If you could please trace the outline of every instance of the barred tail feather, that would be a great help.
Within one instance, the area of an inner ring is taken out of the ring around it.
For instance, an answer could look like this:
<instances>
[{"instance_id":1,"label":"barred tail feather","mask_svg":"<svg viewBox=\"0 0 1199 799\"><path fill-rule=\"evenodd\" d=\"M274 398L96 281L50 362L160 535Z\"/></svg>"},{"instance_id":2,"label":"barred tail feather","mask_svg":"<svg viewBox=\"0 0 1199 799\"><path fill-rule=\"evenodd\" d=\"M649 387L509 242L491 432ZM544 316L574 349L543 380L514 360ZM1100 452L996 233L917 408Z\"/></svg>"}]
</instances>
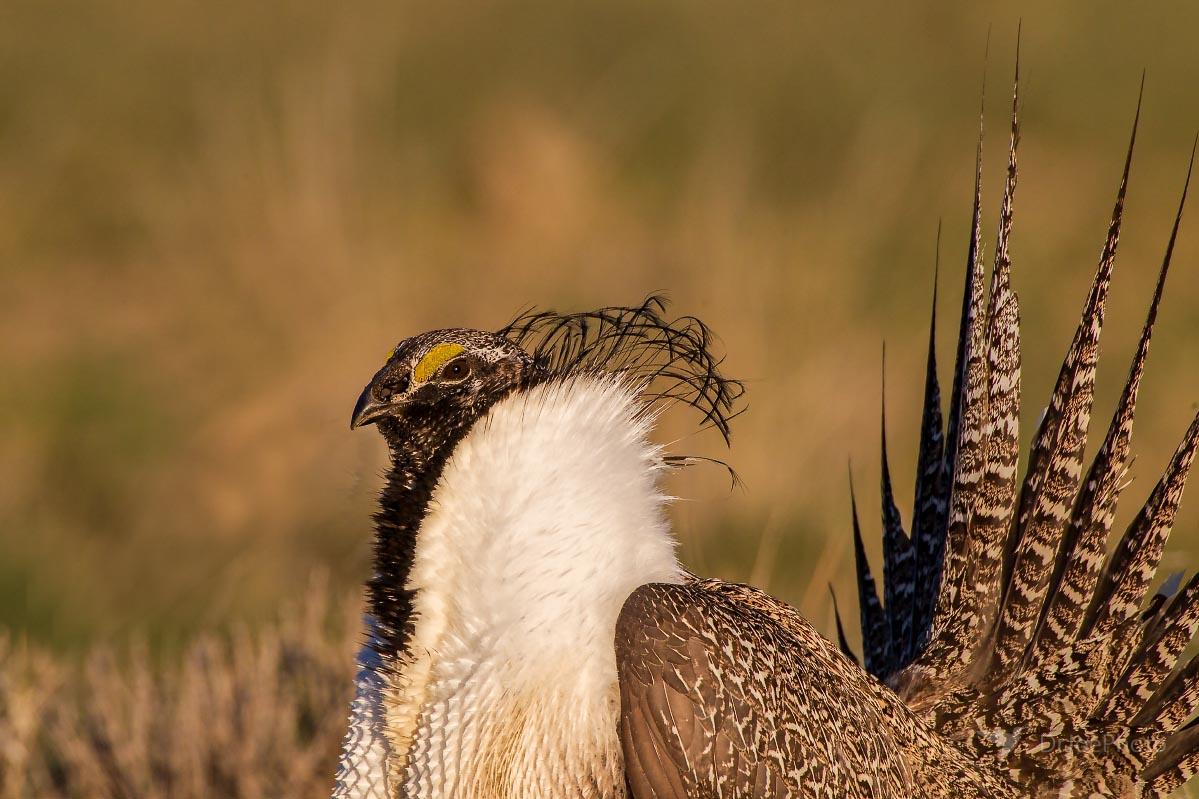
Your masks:
<instances>
[{"instance_id":1,"label":"barred tail feather","mask_svg":"<svg viewBox=\"0 0 1199 799\"><path fill-rule=\"evenodd\" d=\"M1017 173L1016 150L1019 138L1018 88L1014 88L1007 178L997 240L996 259L989 299L984 302L985 277L981 262L980 188L981 184L981 125L976 163L975 193L964 302L946 456L947 508L943 576L939 586L930 641L916 659L902 690L914 696L926 686L957 678L975 659L998 601L1003 549L1011 513L1013 480L1015 474L1019 400L1019 362L1018 303L1010 284L1009 241Z\"/></svg>"},{"instance_id":2,"label":"barred tail feather","mask_svg":"<svg viewBox=\"0 0 1199 799\"><path fill-rule=\"evenodd\" d=\"M1107 563L1082 625L1081 635L1109 635L1115 626L1138 613L1154 575L1181 501L1187 478L1199 444L1199 414L1197 414L1163 475L1146 503L1123 537Z\"/></svg>"},{"instance_id":3,"label":"barred tail feather","mask_svg":"<svg viewBox=\"0 0 1199 799\"><path fill-rule=\"evenodd\" d=\"M839 648L842 653L854 663L858 663L858 660L849 643L846 635L835 591L830 583L829 588L830 596L833 608Z\"/></svg>"},{"instance_id":4,"label":"barred tail feather","mask_svg":"<svg viewBox=\"0 0 1199 799\"><path fill-rule=\"evenodd\" d=\"M915 696L961 671L966 662L964 619L957 611L959 595L967 565L968 494L977 483L981 440L979 423L985 391L982 376L982 357L976 353L983 335L984 313L984 280L981 265L981 190L983 125L981 109L977 149L972 220L953 386L942 468L939 502L945 506L938 523L944 531L930 532L941 544L937 566L928 563L928 572L940 574L926 599L933 611L924 647L907 669L903 693Z\"/></svg>"},{"instance_id":5,"label":"barred tail feather","mask_svg":"<svg viewBox=\"0 0 1199 799\"><path fill-rule=\"evenodd\" d=\"M857 509L856 497L851 474L850 481L851 507L861 626L863 642L863 664L867 671L878 678L884 676L890 661L890 630L885 611L878 597L876 585L865 551Z\"/></svg>"},{"instance_id":6,"label":"barred tail feather","mask_svg":"<svg viewBox=\"0 0 1199 799\"><path fill-rule=\"evenodd\" d=\"M986 431L987 449L983 480L975 511L976 577L980 629L984 628L997 611L1006 575L1004 567L1010 556L1009 536L1014 510L1019 442L1020 384L1021 360L1018 299L1011 285L1011 265L1009 246L1013 220L1013 204L1017 181L1017 149L1019 141L1018 91L1013 90L1009 155L987 314L987 342L988 418Z\"/></svg>"},{"instance_id":7,"label":"barred tail feather","mask_svg":"<svg viewBox=\"0 0 1199 799\"><path fill-rule=\"evenodd\" d=\"M1147 629L1144 641L1119 679L1115 689L1111 692L1095 714L1109 722L1125 723L1151 700L1155 691L1171 673L1183 651L1199 629L1199 574L1195 574L1172 600L1162 603L1161 623Z\"/></svg>"},{"instance_id":8,"label":"barred tail feather","mask_svg":"<svg viewBox=\"0 0 1199 799\"><path fill-rule=\"evenodd\" d=\"M1080 482L1094 394L1094 386L1106 300L1114 268L1141 105L1140 96L1115 203L1099 266L1078 327L1063 363L1049 406L1032 444L1025 480L1020 493L1019 513L1013 535L1013 551L1002 613L996 635L995 668L1011 669L1021 662L1036 624Z\"/></svg>"},{"instance_id":9,"label":"barred tail feather","mask_svg":"<svg viewBox=\"0 0 1199 799\"><path fill-rule=\"evenodd\" d=\"M915 588L913 600L913 647L908 659L923 646L932 621L935 599L939 591L945 539L946 500L943 496L947 481L944 466L941 397L937 374L936 351L936 315L939 272L940 226L938 224L936 265L934 271L934 286L930 324L921 430L913 506L913 523L912 538L915 557ZM909 664L906 660L896 664L898 669Z\"/></svg>"},{"instance_id":10,"label":"barred tail feather","mask_svg":"<svg viewBox=\"0 0 1199 799\"><path fill-rule=\"evenodd\" d=\"M1127 379L1104 441L1094 459L1076 502L1057 560L1028 660L1035 663L1076 637L1083 620L1087 600L1095 590L1129 459L1135 409L1153 332L1167 279L1189 184L1189 169L1147 316Z\"/></svg>"},{"instance_id":11,"label":"barred tail feather","mask_svg":"<svg viewBox=\"0 0 1199 799\"><path fill-rule=\"evenodd\" d=\"M893 671L899 663L907 663L912 647L912 630L915 566L914 546L904 529L901 516L894 500L887 454L886 436L885 389L885 354L884 350L884 374L883 407L881 418L881 485L884 563L884 584L885 606L891 643L890 662L886 664L885 672Z\"/></svg>"},{"instance_id":12,"label":"barred tail feather","mask_svg":"<svg viewBox=\"0 0 1199 799\"><path fill-rule=\"evenodd\" d=\"M886 608L879 602L861 541L854 502L855 541L868 669L894 687L912 709L981 758L990 758L1022 788L1036 794L1160 796L1199 771L1199 724L1185 722L1199 710L1199 658L1178 664L1199 631L1199 575L1172 577L1149 596L1199 445L1198 413L1148 499L1109 557L1105 555L1118 500L1127 482L1135 408L1182 218L1194 162L1194 148L1152 298L1128 375L1101 446L1087 470L1083 460L1093 407L1100 340L1121 232L1143 96L1143 78L1115 200L1096 273L1045 413L1032 439L1025 474L1017 489L1021 364L1020 316L1009 252L1017 171L1019 93L1013 90L1009 154L994 259L987 292L980 244L981 130L954 380L944 436L934 348L935 324L931 325L911 531L908 539L892 495L884 412L881 471ZM1046 746L1047 739L1102 742L1103 746Z\"/></svg>"},{"instance_id":13,"label":"barred tail feather","mask_svg":"<svg viewBox=\"0 0 1199 799\"><path fill-rule=\"evenodd\" d=\"M1153 796L1165 796L1172 793L1184 784L1199 771L1199 724L1192 722L1175 736L1158 755L1154 762L1150 764L1145 774L1145 781L1149 783Z\"/></svg>"}]
</instances>

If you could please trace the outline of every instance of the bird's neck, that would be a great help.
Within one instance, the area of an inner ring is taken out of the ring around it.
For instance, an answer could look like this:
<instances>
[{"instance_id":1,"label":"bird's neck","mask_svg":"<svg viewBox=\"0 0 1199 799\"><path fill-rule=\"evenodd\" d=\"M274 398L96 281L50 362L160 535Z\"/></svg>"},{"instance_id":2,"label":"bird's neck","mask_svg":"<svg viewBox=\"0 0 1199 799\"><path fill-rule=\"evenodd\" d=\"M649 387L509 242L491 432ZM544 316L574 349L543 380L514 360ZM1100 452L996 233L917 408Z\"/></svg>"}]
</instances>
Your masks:
<instances>
[{"instance_id":1,"label":"bird's neck","mask_svg":"<svg viewBox=\"0 0 1199 799\"><path fill-rule=\"evenodd\" d=\"M595 740L595 766L585 757L576 767L610 772L617 756L615 622L626 597L641 584L682 580L657 483L663 469L659 449L647 440L649 425L634 394L612 379L547 383L507 397L476 424L437 468L435 481L407 480L399 469L391 481L411 499L423 497L421 515L405 517L404 537L391 536L393 520L382 512L389 536L381 536L381 556L407 569L404 582L376 579L376 600L382 607L402 599L411 610L403 633L407 649L395 681L389 725L413 795L435 794L451 772L464 781L474 765L500 756L487 747L500 746L505 758L531 757L552 770L559 767L544 741ZM473 721L455 729L463 741L450 740L428 720L459 712ZM511 795L526 795L515 787L546 775L516 774ZM467 741L481 750L459 760ZM525 713L539 707L539 723ZM507 723L518 716L525 719L517 728ZM582 728L544 728L568 723Z\"/></svg>"},{"instance_id":2,"label":"bird's neck","mask_svg":"<svg viewBox=\"0 0 1199 799\"><path fill-rule=\"evenodd\" d=\"M374 574L368 584L368 595L375 626L375 647L388 659L405 652L411 632L414 591L407 587L415 553L419 528L426 515L430 500L453 446L462 436L458 435L437 449L429 452L408 448L403 444L391 445L391 464L381 496L379 510L375 513Z\"/></svg>"}]
</instances>

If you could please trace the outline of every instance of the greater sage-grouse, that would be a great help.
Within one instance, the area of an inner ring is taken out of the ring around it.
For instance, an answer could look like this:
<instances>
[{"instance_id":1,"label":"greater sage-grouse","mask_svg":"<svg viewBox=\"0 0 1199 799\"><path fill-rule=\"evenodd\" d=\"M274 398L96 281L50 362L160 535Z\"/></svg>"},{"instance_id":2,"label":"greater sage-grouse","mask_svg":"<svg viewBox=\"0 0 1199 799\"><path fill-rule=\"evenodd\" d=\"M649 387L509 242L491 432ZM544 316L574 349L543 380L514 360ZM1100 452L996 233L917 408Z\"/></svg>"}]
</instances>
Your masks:
<instances>
[{"instance_id":1,"label":"greater sage-grouse","mask_svg":"<svg viewBox=\"0 0 1199 799\"><path fill-rule=\"evenodd\" d=\"M1182 210L1181 202L1131 371L1108 430L1090 466L1083 469L1101 327L1119 236L1132 141L1096 275L1051 397L1033 437L1024 478L1017 480L1020 379L1019 313L1009 258L1018 130L1013 97L1011 143L989 289L985 290L979 215L980 145L953 386L945 426L931 334L911 535L901 525L883 452L883 597L876 590L853 514L865 662L824 638L794 609L751 586L695 577L677 561L659 479L680 461L649 440L657 413L668 402L688 403L726 437L743 387L721 374L707 328L695 318L667 319L662 301L575 314L527 313L495 333L446 328L403 340L363 390L351 426L375 424L389 445L391 464L378 513L368 632L334 795L340 799L752 797L1162 797L1199 769L1199 660L1178 664L1199 624L1199 578L1169 580L1148 596L1199 440L1197 416L1147 502L1108 555L1107 541L1130 461L1133 412Z\"/></svg>"}]
</instances>

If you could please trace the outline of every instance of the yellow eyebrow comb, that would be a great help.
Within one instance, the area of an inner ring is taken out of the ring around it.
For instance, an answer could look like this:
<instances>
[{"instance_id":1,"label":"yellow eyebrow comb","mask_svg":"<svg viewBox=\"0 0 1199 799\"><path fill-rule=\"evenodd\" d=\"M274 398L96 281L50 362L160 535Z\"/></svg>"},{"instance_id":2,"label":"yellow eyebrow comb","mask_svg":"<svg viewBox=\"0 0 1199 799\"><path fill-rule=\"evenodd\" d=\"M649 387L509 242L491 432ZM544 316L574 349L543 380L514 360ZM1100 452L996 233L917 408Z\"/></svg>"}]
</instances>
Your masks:
<instances>
[{"instance_id":1,"label":"yellow eyebrow comb","mask_svg":"<svg viewBox=\"0 0 1199 799\"><path fill-rule=\"evenodd\" d=\"M430 379L444 363L465 351L465 346L455 343L442 343L430 349L416 365L412 372L412 379L414 383L423 383Z\"/></svg>"}]
</instances>

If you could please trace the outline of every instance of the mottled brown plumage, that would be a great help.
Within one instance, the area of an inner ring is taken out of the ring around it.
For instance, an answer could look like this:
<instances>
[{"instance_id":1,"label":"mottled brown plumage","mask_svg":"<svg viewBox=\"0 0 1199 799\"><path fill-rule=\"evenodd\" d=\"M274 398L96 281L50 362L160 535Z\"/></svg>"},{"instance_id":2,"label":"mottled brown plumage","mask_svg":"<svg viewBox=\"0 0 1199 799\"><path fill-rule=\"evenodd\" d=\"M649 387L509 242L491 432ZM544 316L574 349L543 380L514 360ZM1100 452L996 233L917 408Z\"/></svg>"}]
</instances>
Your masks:
<instances>
[{"instance_id":1,"label":"mottled brown plumage","mask_svg":"<svg viewBox=\"0 0 1199 799\"><path fill-rule=\"evenodd\" d=\"M977 768L967 754L921 721L892 691L871 678L818 633L795 610L751 587L705 579L678 586L652 585L639 588L626 603L617 624L616 647L621 683L621 723L626 773L633 796L679 799L715 796L774 797L884 797L1017 796L1015 788L996 771Z\"/></svg>"}]
</instances>

